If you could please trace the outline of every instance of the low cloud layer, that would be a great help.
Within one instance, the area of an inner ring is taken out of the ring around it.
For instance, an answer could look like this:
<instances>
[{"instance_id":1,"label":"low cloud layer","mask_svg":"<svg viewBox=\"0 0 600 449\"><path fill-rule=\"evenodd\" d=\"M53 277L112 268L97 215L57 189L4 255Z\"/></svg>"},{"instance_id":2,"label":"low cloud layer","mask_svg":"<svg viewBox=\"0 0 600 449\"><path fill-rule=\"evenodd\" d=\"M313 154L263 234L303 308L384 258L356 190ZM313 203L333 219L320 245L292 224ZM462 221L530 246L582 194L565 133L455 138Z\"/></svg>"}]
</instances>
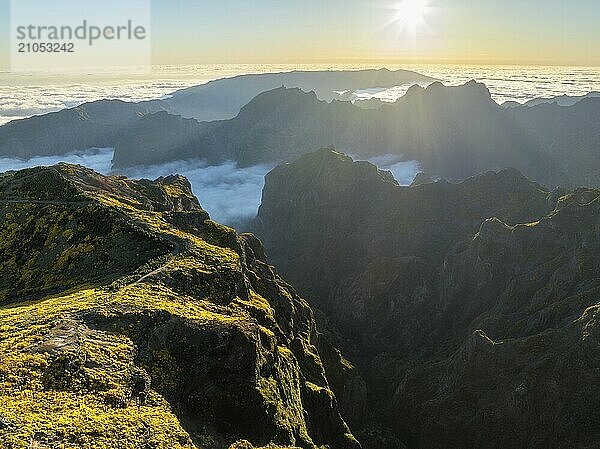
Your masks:
<instances>
[{"instance_id":1,"label":"low cloud layer","mask_svg":"<svg viewBox=\"0 0 600 449\"><path fill-rule=\"evenodd\" d=\"M202 162L178 161L161 165L128 169L122 173L129 177L154 179L158 177L176 173L186 176L192 184L193 190L205 210L209 212L213 220L232 226L240 225L254 218L257 214L261 199L265 176L273 166L259 165L246 168L237 168L235 162L230 161L218 166L208 166Z\"/></svg>"},{"instance_id":2,"label":"low cloud layer","mask_svg":"<svg viewBox=\"0 0 600 449\"><path fill-rule=\"evenodd\" d=\"M408 161L402 160L402 156L388 154L371 158L367 160L381 169L389 170L400 185L407 186L413 182L416 176L421 170L419 162L414 160Z\"/></svg>"},{"instance_id":3,"label":"low cloud layer","mask_svg":"<svg viewBox=\"0 0 600 449\"><path fill-rule=\"evenodd\" d=\"M247 168L237 168L234 162L229 162L216 166L208 166L202 162L179 161L155 166L131 168L118 173L136 179L143 178L152 179L173 174L180 174L185 176L190 180L194 192L199 199L203 208L208 211L214 220L231 226L235 226L248 221L256 216L261 199L264 182L264 177L272 167L265 165L260 165ZM0 172L23 169L28 167L54 165L60 162L66 162L83 165L104 174L115 174L111 168L113 149L102 149L81 154L71 154L66 156L42 157L33 158L27 161L7 158L0 158Z\"/></svg>"},{"instance_id":4,"label":"low cloud layer","mask_svg":"<svg viewBox=\"0 0 600 449\"><path fill-rule=\"evenodd\" d=\"M261 200L264 178L273 166L267 165L259 165L247 168L238 168L232 161L216 166L208 166L203 162L179 161L165 164L147 167L137 167L118 172L135 179L143 178L152 179L177 173L185 176L190 180L194 192L199 199L202 206L215 221L235 227L242 227L256 216ZM46 166L64 162L83 165L104 174L114 174L111 168L113 149L100 149L80 154L72 154L61 157L37 157L27 161L5 158L0 158L0 172L42 165ZM415 161L400 161L398 156L386 155L369 160L382 169L390 170L401 185L409 185L419 171L419 164Z\"/></svg>"},{"instance_id":5,"label":"low cloud layer","mask_svg":"<svg viewBox=\"0 0 600 449\"><path fill-rule=\"evenodd\" d=\"M13 86L9 84L0 86L0 125L16 119L20 119L34 115L39 115L74 107L86 102L104 99L121 99L127 101L139 101L160 98L176 90L198 84L191 81L175 81L146 80L140 81L120 82L119 85L112 83L93 85L86 84L50 85L39 84L35 85Z\"/></svg>"}]
</instances>

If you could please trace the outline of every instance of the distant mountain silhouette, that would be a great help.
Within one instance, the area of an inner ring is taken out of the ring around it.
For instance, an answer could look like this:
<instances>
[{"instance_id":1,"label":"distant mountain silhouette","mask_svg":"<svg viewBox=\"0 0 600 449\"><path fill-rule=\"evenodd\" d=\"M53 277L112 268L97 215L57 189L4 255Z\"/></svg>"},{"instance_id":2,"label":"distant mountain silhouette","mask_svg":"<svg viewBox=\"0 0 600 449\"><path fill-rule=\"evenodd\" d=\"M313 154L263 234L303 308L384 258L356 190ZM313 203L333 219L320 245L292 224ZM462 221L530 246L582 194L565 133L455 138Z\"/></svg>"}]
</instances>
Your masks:
<instances>
[{"instance_id":1,"label":"distant mountain silhouette","mask_svg":"<svg viewBox=\"0 0 600 449\"><path fill-rule=\"evenodd\" d=\"M283 86L290 88L299 88L306 92L314 91L319 99L327 101L349 99L339 92L353 92L357 90L377 87L386 88L402 85L432 82L436 79L408 70L390 70L384 68L377 70L333 71L299 71L265 74L250 74L216 80L202 85L188 88L175 92L170 98L165 100L176 113L189 118L195 118L201 121L209 121L233 118L239 113L241 108L260 93Z\"/></svg>"},{"instance_id":2,"label":"distant mountain silhouette","mask_svg":"<svg viewBox=\"0 0 600 449\"><path fill-rule=\"evenodd\" d=\"M461 86L447 87L436 81L425 88L414 85L397 102L384 104L376 109L364 109L347 101L322 101L315 92L305 92L299 88L279 87L259 94L245 105L233 119L203 122L174 115L174 105L163 101L136 103L108 100L84 104L76 108L13 122L0 127L0 155L24 158L61 154L93 147L115 147L114 168L163 163L178 160L202 159L213 165L230 159L242 166L289 161L316 148L333 145L348 153L367 158L385 154L399 155L408 160L417 160L429 174L451 180L463 179L483 171L514 167L532 179L548 185L600 185L600 98L585 98L570 106L550 104L504 108L493 101L485 85L472 81Z\"/></svg>"},{"instance_id":3,"label":"distant mountain silhouette","mask_svg":"<svg viewBox=\"0 0 600 449\"><path fill-rule=\"evenodd\" d=\"M559 106L572 106L582 100L589 98L596 98L600 97L600 92L591 92L581 96L573 96L565 95L557 96L546 98L537 98L530 100L523 104L515 101L508 101L503 103L502 107L506 108L510 108L524 106L533 107L542 104L555 104Z\"/></svg>"},{"instance_id":4,"label":"distant mountain silhouette","mask_svg":"<svg viewBox=\"0 0 600 449\"><path fill-rule=\"evenodd\" d=\"M561 106L555 103L551 104L542 104L532 107L525 106L508 110L507 113L531 135L550 157L559 162L575 185L596 187L600 187L600 98L590 97L582 100L569 107Z\"/></svg>"},{"instance_id":5,"label":"distant mountain silhouette","mask_svg":"<svg viewBox=\"0 0 600 449\"><path fill-rule=\"evenodd\" d=\"M391 71L387 69L369 70L351 71L301 71L244 75L216 80L200 85L176 91L166 99L133 103L116 100L106 100L91 102L57 112L14 121L0 127L0 155L26 159L37 156L59 155L92 147L114 147L124 129L132 126L135 119L148 113L166 110L174 114L206 121L229 119L238 115L241 108L259 94L283 86L300 88L306 91L314 91L322 100L343 99L344 95L337 92L377 87L385 88L416 83L433 82L433 78L408 70ZM146 140L143 136L139 136L142 141Z\"/></svg>"},{"instance_id":6,"label":"distant mountain silhouette","mask_svg":"<svg viewBox=\"0 0 600 449\"><path fill-rule=\"evenodd\" d=\"M543 153L541 145L493 101L487 88L482 84L471 82L461 86L448 88L437 82L425 88L414 85L399 101L376 110L364 110L347 102L333 101L329 103L319 100L315 93L306 93L299 89L280 88L260 94L242 109L237 117L231 120L209 123L198 123L188 140L178 137L175 142L165 130L169 125L154 124L143 131L151 143L150 148L134 144L141 131L135 128L117 145L114 162L117 167L164 162L180 159L202 158L214 163L228 159L236 161L243 166L287 161L318 147L333 145L347 152L365 157L386 154L400 154L407 158L420 161L424 168L432 174L451 179L462 179L485 170L515 167L534 179L551 184L568 182L561 168ZM134 142L133 146L122 142Z\"/></svg>"},{"instance_id":7,"label":"distant mountain silhouette","mask_svg":"<svg viewBox=\"0 0 600 449\"><path fill-rule=\"evenodd\" d=\"M152 101L136 103L126 102L119 100L101 100L84 104L80 106L30 118L12 121L0 127L0 155L28 159L35 156L62 155L73 151L84 150L94 147L113 147L122 134L136 122L143 115L161 110L167 110L169 106L159 101Z\"/></svg>"}]
</instances>

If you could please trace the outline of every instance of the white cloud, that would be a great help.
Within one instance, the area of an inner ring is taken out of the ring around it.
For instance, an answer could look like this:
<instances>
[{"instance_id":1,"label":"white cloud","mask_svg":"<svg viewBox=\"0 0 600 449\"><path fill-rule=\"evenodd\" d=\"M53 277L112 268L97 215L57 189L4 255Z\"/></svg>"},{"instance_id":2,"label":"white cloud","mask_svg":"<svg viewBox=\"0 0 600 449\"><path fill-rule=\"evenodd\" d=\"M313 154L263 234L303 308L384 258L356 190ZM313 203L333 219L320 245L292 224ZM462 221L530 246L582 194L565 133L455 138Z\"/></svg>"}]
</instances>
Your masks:
<instances>
[{"instance_id":1,"label":"white cloud","mask_svg":"<svg viewBox=\"0 0 600 449\"><path fill-rule=\"evenodd\" d=\"M100 83L96 85L75 83L71 84L45 85L29 85L13 86L9 84L0 87L0 125L16 119L58 111L67 108L71 108L86 102L104 99L119 99L127 101L139 101L160 98L176 90L198 84L197 82L189 81L144 80L140 81L120 81L118 85L114 83Z\"/></svg>"},{"instance_id":2,"label":"white cloud","mask_svg":"<svg viewBox=\"0 0 600 449\"><path fill-rule=\"evenodd\" d=\"M133 178L146 178L151 179L176 173L186 176L192 185L194 191L204 209L208 211L213 220L227 225L234 226L252 219L256 216L261 200L264 178L273 166L259 165L246 168L237 168L235 162L229 161L219 166L207 166L203 161L178 161L160 165L145 167L138 167L124 170L123 174Z\"/></svg>"},{"instance_id":3,"label":"white cloud","mask_svg":"<svg viewBox=\"0 0 600 449\"><path fill-rule=\"evenodd\" d=\"M12 170L20 170L26 168L38 166L47 166L54 165L60 162L65 162L82 165L91 168L96 171L101 173L108 174L111 169L111 162L114 150L110 149L97 149L78 154L74 153L63 156L56 156L36 157L28 160L24 160L9 158L0 158L0 172Z\"/></svg>"},{"instance_id":4,"label":"white cloud","mask_svg":"<svg viewBox=\"0 0 600 449\"><path fill-rule=\"evenodd\" d=\"M235 162L229 162L216 166L207 166L203 161L178 161L161 165L145 167L137 167L121 171L119 173L135 179L143 178L152 179L173 174L180 174L185 176L190 180L194 192L199 199L203 208L207 211L215 221L232 226L251 220L256 216L261 199L264 182L264 177L273 166L259 165L247 168L237 168ZM25 161L16 159L0 158L0 172L23 169L28 167L53 165L62 162L84 165L104 174L113 174L111 167L113 149L99 149L80 154L72 154L64 156L38 157Z\"/></svg>"},{"instance_id":5,"label":"white cloud","mask_svg":"<svg viewBox=\"0 0 600 449\"><path fill-rule=\"evenodd\" d=\"M386 154L388 155L377 156L367 159L367 161L377 166L378 168L391 171L394 177L400 185L407 186L413 182L417 174L422 171L418 161L413 160L405 161L401 155ZM357 156L353 156L353 159L358 160L364 160Z\"/></svg>"}]
</instances>

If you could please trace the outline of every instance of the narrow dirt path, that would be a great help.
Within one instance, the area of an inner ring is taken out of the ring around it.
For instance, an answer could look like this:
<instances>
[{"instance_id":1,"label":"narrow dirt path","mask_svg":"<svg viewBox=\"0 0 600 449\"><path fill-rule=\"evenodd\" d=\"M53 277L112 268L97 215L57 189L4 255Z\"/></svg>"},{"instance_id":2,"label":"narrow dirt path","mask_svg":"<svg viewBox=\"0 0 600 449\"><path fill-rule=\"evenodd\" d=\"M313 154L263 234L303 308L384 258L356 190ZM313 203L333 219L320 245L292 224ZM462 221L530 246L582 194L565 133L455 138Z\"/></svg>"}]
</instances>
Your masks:
<instances>
[{"instance_id":1,"label":"narrow dirt path","mask_svg":"<svg viewBox=\"0 0 600 449\"><path fill-rule=\"evenodd\" d=\"M175 241L171 241L172 244L173 242L174 248L171 253L171 259L164 264L156 269L142 276L138 279L127 285L132 286L139 284L143 282L147 279L152 277L164 271L174 260L181 252L181 245Z\"/></svg>"},{"instance_id":2,"label":"narrow dirt path","mask_svg":"<svg viewBox=\"0 0 600 449\"><path fill-rule=\"evenodd\" d=\"M79 206L92 204L95 201L67 201L23 200L0 200L0 204L26 204L49 205L56 205ZM181 246L177 241L170 239L165 239L174 245L171 255L170 260L156 269L142 276L128 285L136 285L143 282L147 279L152 277L164 271L174 260L181 252ZM134 222L137 226L142 227L140 223L124 212L119 210L114 210L125 218Z\"/></svg>"},{"instance_id":3,"label":"narrow dirt path","mask_svg":"<svg viewBox=\"0 0 600 449\"><path fill-rule=\"evenodd\" d=\"M65 201L54 201L32 200L0 200L0 204L30 204L53 205L73 205L77 206L86 205L93 203L93 201L76 201L78 202L72 201L73 202Z\"/></svg>"}]
</instances>

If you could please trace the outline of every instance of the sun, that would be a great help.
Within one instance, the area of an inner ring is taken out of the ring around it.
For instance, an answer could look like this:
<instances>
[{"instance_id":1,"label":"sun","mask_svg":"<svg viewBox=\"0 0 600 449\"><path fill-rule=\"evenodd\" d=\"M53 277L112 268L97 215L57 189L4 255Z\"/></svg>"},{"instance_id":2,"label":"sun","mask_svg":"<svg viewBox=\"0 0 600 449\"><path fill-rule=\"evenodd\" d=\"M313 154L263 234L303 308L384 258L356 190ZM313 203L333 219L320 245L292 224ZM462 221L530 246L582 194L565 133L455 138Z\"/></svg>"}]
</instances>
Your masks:
<instances>
[{"instance_id":1,"label":"sun","mask_svg":"<svg viewBox=\"0 0 600 449\"><path fill-rule=\"evenodd\" d=\"M398 24L402 27L414 32L419 28L426 25L425 19L430 9L429 2L428 0L402 0L394 6L395 12L394 22Z\"/></svg>"}]
</instances>

